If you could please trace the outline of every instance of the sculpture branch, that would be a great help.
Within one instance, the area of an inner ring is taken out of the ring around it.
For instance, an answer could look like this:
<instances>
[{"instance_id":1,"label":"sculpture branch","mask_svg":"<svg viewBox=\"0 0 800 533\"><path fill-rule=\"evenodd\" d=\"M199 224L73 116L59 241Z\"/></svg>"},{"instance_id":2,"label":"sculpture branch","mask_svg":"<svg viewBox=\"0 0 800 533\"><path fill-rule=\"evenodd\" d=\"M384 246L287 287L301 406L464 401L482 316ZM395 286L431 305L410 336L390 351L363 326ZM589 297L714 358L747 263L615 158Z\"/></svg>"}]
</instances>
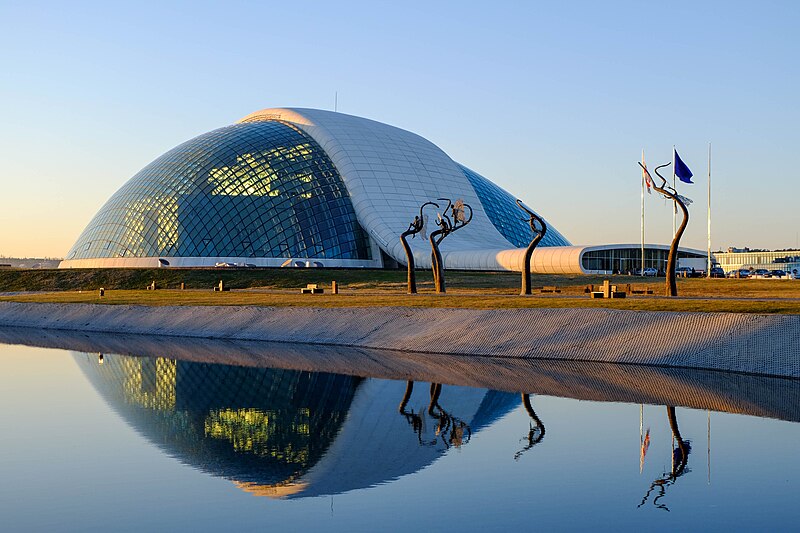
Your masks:
<instances>
[{"instance_id":1,"label":"sculpture branch","mask_svg":"<svg viewBox=\"0 0 800 533\"><path fill-rule=\"evenodd\" d=\"M432 205L439 209L439 205L434 202L426 202L420 207L418 216L415 216L414 220L409 224L409 228L401 234L400 239L407 257L408 272L407 281L407 290L408 294L417 294L416 284L415 267L413 252L406 239L410 235L413 239L419 233L423 232L423 237L426 224L427 216L423 214L423 210L427 205Z\"/></svg>"},{"instance_id":2,"label":"sculpture branch","mask_svg":"<svg viewBox=\"0 0 800 533\"><path fill-rule=\"evenodd\" d=\"M467 225L472 220L473 214L472 207L460 200L453 204L450 199L440 198L437 200L448 202L443 214L439 213L436 223L440 228L430 234L429 239L432 249L432 266L435 288L437 293L446 293L444 277L444 267L441 253L439 249L439 245L444 238Z\"/></svg>"}]
</instances>

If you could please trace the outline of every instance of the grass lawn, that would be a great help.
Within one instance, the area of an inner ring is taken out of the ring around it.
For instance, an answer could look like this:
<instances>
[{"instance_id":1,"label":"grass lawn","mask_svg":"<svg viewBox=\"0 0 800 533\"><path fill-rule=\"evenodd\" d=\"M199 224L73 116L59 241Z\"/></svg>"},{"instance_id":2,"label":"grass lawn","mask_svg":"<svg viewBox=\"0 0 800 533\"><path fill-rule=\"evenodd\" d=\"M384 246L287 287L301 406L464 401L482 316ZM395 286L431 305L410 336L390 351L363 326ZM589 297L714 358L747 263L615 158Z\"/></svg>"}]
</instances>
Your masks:
<instances>
[{"instance_id":1,"label":"grass lawn","mask_svg":"<svg viewBox=\"0 0 800 533\"><path fill-rule=\"evenodd\" d=\"M555 308L596 307L633 310L800 314L800 280L678 279L680 298L663 298L665 279L622 276L607 277L614 284L653 289L654 294L609 300L591 299L583 291L588 284L602 284L603 276L573 276L533 275L533 286L558 286L560 294L542 294L535 290L533 296L519 297L519 273L446 272L448 294L434 295L430 272L418 271L419 295L405 295L405 271L378 270L266 269L231 270L197 269L127 269L77 270L13 270L0 272L0 291L38 291L34 293L0 297L0 301L158 305L242 305L340 307L394 306L491 309L498 308ZM326 288L326 295L300 295L298 290L307 283L317 283ZM221 278L233 291L215 294L211 289ZM338 281L341 295L329 294L331 279ZM148 291L143 289L153 280L160 290ZM100 286L106 288L106 296L100 299L97 290ZM176 290L181 282L185 282L188 290Z\"/></svg>"}]
</instances>

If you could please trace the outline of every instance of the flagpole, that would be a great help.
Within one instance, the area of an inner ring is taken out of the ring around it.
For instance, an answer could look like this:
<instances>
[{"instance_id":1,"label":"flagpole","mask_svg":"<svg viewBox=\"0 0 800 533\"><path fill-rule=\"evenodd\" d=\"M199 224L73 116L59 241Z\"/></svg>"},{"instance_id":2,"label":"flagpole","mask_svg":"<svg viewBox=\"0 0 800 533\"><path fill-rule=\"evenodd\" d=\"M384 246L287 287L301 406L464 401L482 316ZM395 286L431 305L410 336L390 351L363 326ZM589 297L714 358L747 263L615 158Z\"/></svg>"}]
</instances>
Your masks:
<instances>
[{"instance_id":1,"label":"flagpole","mask_svg":"<svg viewBox=\"0 0 800 533\"><path fill-rule=\"evenodd\" d=\"M642 172L641 189L641 264L640 275L644 277L645 259L645 177L644 172ZM645 165L644 155L644 151L642 148L642 164Z\"/></svg>"},{"instance_id":2,"label":"flagpole","mask_svg":"<svg viewBox=\"0 0 800 533\"><path fill-rule=\"evenodd\" d=\"M708 200L707 211L707 230L708 234L707 245L708 263L707 270L707 277L711 278L711 269L712 265L711 252L711 142L709 142L708 151L708 187L707 196Z\"/></svg>"},{"instance_id":3,"label":"flagpole","mask_svg":"<svg viewBox=\"0 0 800 533\"><path fill-rule=\"evenodd\" d=\"M677 231L677 222L676 224L677 216L677 202L673 199L673 235L675 235ZM675 158L675 153L676 155L675 145L673 145L673 159L672 163L673 173L673 190L676 190L676 181Z\"/></svg>"}]
</instances>

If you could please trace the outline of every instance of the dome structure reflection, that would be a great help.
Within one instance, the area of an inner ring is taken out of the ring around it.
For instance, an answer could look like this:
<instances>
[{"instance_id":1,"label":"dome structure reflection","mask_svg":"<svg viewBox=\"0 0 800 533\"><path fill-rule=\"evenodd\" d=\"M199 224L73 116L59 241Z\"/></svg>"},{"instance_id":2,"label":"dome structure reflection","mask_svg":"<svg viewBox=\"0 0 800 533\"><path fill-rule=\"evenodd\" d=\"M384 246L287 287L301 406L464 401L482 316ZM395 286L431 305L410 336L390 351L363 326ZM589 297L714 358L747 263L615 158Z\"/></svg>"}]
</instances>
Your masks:
<instances>
[{"instance_id":1,"label":"dome structure reflection","mask_svg":"<svg viewBox=\"0 0 800 533\"><path fill-rule=\"evenodd\" d=\"M404 397L406 383L334 374L189 362L164 358L150 358L105 354L100 366L97 355L75 354L74 359L99 393L129 425L170 456L204 472L231 480L240 488L259 496L286 498L334 494L384 483L422 469L444 454L453 443L437 437L440 420L428 413L429 398L424 388L408 399L408 409L420 415L420 432L411 430L405 417L397 412L398 400ZM442 386L437 402L464 425L470 436L518 405L517 395L466 387ZM468 438L457 444L467 445Z\"/></svg>"}]
</instances>

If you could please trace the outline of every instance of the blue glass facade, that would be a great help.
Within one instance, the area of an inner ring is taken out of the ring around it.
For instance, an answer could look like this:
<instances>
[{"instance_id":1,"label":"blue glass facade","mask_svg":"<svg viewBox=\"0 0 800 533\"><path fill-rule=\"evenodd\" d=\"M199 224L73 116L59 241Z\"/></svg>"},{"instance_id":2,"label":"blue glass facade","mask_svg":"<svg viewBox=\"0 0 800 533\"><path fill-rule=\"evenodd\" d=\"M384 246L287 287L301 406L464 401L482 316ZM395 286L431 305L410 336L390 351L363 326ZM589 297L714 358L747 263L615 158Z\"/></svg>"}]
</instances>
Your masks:
<instances>
[{"instance_id":1,"label":"blue glass facade","mask_svg":"<svg viewBox=\"0 0 800 533\"><path fill-rule=\"evenodd\" d=\"M161 358L139 357L105 354L102 367L84 356L76 354L75 360L102 397L140 433L162 448L166 453L209 473L243 482L270 486L284 484L304 474L323 457L341 429L362 378L334 374L254 367L229 366Z\"/></svg>"},{"instance_id":2,"label":"blue glass facade","mask_svg":"<svg viewBox=\"0 0 800 533\"><path fill-rule=\"evenodd\" d=\"M533 234L528 223L523 218L527 219L527 215L517 206L514 197L487 179L466 167L459 165L475 190L481 203L491 222L504 237L515 246L519 248L526 248L533 238ZM547 233L538 246L568 246L572 244L548 223Z\"/></svg>"},{"instance_id":3,"label":"blue glass facade","mask_svg":"<svg viewBox=\"0 0 800 533\"><path fill-rule=\"evenodd\" d=\"M134 257L297 257L340 259L372 259L368 238L358 222L348 193L336 168L322 149L311 137L294 127L276 120L235 124L206 133L182 144L158 158L129 180L100 210L68 253L67 259Z\"/></svg>"}]
</instances>

